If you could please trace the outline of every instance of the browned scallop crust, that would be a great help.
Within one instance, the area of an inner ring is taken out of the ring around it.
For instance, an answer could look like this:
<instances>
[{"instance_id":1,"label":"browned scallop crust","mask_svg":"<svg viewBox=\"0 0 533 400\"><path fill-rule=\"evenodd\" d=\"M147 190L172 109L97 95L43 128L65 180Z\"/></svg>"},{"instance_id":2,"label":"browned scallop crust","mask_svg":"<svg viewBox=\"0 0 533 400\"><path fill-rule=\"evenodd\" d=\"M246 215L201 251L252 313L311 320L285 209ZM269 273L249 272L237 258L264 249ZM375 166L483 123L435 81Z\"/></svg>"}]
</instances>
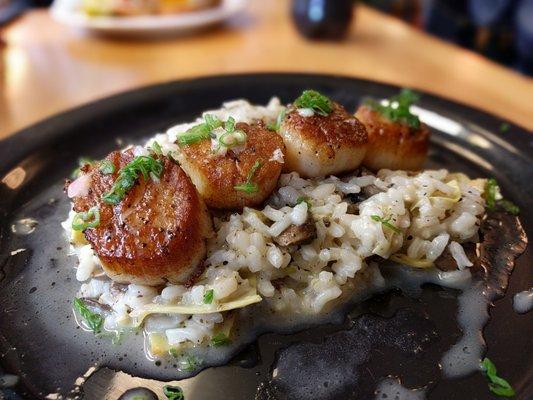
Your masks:
<instances>
[{"instance_id":1,"label":"browned scallop crust","mask_svg":"<svg viewBox=\"0 0 533 400\"><path fill-rule=\"evenodd\" d=\"M91 188L88 195L73 198L75 212L88 211L92 206L98 206L100 210L100 224L95 228L89 228L84 231L85 236L100 259L107 275L116 282L155 285L166 282L179 283L186 281L194 273L206 255L206 239L211 235L212 227L211 218L202 199L185 173L178 165L165 157L164 162L164 169L159 182L146 181L141 177L120 203L114 206L102 201L101 196L109 191L120 170L135 157L130 149L124 153L116 151L107 157L115 166L115 174L105 176L97 167L85 169L91 176Z\"/></svg>"},{"instance_id":2,"label":"browned scallop crust","mask_svg":"<svg viewBox=\"0 0 533 400\"><path fill-rule=\"evenodd\" d=\"M274 152L279 149L285 154L285 147L280 136L264 127L262 123L253 124L237 123L235 128L245 132L247 136L244 150L235 152L230 149L225 156L214 154L210 140L204 140L194 144L183 146L180 150L178 157L181 166L188 174L209 207L220 209L239 209L245 206L254 206L262 203L275 188L282 169L282 163L272 159ZM234 187L245 182L249 173L257 160L262 163L253 176L252 182L258 184L258 191L254 193L248 193L234 189Z\"/></svg>"},{"instance_id":3,"label":"browned scallop crust","mask_svg":"<svg viewBox=\"0 0 533 400\"><path fill-rule=\"evenodd\" d=\"M328 116L323 116L316 113L312 116L303 116L295 109L291 107L280 127L280 134L284 139L287 149L287 159L284 167L284 171L295 171L305 177L314 177L350 171L358 167L362 160L366 151L367 137L366 128L354 116L350 114L339 104L334 103L333 111Z\"/></svg>"},{"instance_id":4,"label":"browned scallop crust","mask_svg":"<svg viewBox=\"0 0 533 400\"><path fill-rule=\"evenodd\" d=\"M365 157L362 164L374 171L385 168L394 170L398 169L405 170L416 170L420 169L425 161L428 152L430 131L423 123L419 129L414 129L406 125L390 121L382 116L379 112L372 110L370 107L362 105L357 111L355 115L365 126L368 132L369 146Z\"/></svg>"}]
</instances>

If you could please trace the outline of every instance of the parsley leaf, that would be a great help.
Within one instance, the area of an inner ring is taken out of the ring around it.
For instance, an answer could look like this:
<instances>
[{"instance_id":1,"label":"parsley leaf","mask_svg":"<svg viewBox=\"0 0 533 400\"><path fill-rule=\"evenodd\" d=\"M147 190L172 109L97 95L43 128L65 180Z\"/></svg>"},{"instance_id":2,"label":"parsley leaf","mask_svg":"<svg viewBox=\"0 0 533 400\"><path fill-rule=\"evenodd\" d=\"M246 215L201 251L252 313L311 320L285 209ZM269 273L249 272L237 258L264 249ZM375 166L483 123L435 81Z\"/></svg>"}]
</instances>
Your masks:
<instances>
[{"instance_id":1,"label":"parsley leaf","mask_svg":"<svg viewBox=\"0 0 533 400\"><path fill-rule=\"evenodd\" d=\"M317 91L313 90L305 90L293 103L295 107L300 108L308 108L313 109L314 112L320 115L325 116L329 115L333 109L333 104L331 100Z\"/></svg>"},{"instance_id":2,"label":"parsley leaf","mask_svg":"<svg viewBox=\"0 0 533 400\"><path fill-rule=\"evenodd\" d=\"M488 386L490 391L494 394L501 397L511 397L515 395L515 391L511 386L506 380L502 378L497 376L497 371L495 366L493 362L488 358L484 358L480 365L481 370L483 371L486 377L489 382Z\"/></svg>"},{"instance_id":3,"label":"parsley leaf","mask_svg":"<svg viewBox=\"0 0 533 400\"><path fill-rule=\"evenodd\" d=\"M95 334L100 333L103 323L103 318L100 314L92 312L85 304L81 299L75 297L73 305L75 309L80 315L83 319L87 325Z\"/></svg>"}]
</instances>

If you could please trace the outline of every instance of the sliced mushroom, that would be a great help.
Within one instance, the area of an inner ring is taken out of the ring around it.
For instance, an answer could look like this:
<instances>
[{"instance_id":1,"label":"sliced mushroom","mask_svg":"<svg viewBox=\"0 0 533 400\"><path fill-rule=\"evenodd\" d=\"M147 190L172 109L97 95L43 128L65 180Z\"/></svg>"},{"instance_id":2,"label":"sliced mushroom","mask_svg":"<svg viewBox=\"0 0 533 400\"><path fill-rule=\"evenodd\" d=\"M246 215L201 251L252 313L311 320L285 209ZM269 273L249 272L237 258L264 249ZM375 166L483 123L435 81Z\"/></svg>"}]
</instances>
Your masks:
<instances>
[{"instance_id":1,"label":"sliced mushroom","mask_svg":"<svg viewBox=\"0 0 533 400\"><path fill-rule=\"evenodd\" d=\"M304 224L299 226L295 225L291 225L284 231L278 236L273 239L278 245L283 246L287 246L305 244L310 242L317 237L317 233L315 224L311 221L309 221Z\"/></svg>"}]
</instances>

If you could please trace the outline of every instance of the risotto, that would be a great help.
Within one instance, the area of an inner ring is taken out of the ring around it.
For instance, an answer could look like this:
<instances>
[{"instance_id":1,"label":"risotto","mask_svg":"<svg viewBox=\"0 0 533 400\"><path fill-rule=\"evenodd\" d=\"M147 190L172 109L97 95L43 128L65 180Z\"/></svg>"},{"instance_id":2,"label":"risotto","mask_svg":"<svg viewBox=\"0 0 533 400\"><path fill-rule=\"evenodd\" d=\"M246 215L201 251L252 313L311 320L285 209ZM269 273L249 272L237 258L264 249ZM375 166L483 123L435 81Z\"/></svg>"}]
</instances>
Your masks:
<instances>
[{"instance_id":1,"label":"risotto","mask_svg":"<svg viewBox=\"0 0 533 400\"><path fill-rule=\"evenodd\" d=\"M159 358L195 347L217 347L232 342L241 311L259 307L275 315L308 317L320 315L368 291L369 287L383 286L379 264L387 260L432 274L437 268L437 261L445 254L453 259L457 270L464 270L472 265L463 245L478 241L478 229L485 212L485 179L474 179L442 169L417 172L382 169L374 173L361 167L348 173L305 179L295 171L281 173L275 189L262 204L236 211L213 211L213 232L207 243L207 254L200 274L194 280L179 284L166 283L158 286L118 283L108 278L96 253L81 232L71 228L76 214L73 210L63 225L79 261L75 276L81 284L77 298L84 299L78 310L81 326L95 331L118 333L142 329L147 339L147 351L150 357ZM221 109L205 112L223 121L231 117L245 124L258 120L273 125L284 108L275 97L265 106L255 106L242 99L226 103ZM202 122L202 118L191 123L179 125L151 138L144 147L133 147L134 154L145 154L156 144L164 156L179 159L180 147L176 143L181 133ZM269 160L284 165L283 149L276 149ZM90 319L96 315L96 329Z\"/></svg>"}]
</instances>

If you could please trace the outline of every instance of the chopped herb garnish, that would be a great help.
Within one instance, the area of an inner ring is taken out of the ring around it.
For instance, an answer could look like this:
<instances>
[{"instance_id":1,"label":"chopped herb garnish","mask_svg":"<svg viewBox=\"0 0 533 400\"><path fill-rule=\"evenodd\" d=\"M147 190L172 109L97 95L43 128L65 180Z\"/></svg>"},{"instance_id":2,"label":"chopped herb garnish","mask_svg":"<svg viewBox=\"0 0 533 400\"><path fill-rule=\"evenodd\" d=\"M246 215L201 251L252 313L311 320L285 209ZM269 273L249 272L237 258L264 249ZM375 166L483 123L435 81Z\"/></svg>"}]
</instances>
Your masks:
<instances>
[{"instance_id":1,"label":"chopped herb garnish","mask_svg":"<svg viewBox=\"0 0 533 400\"><path fill-rule=\"evenodd\" d=\"M308 211L312 206L312 205L310 201L305 197L299 197L297 200L296 204L301 204L299 203L305 202L307 205Z\"/></svg>"},{"instance_id":2,"label":"chopped herb garnish","mask_svg":"<svg viewBox=\"0 0 533 400\"><path fill-rule=\"evenodd\" d=\"M280 128L282 122L285 117L287 110L285 109L283 109L278 115L275 123L271 123L267 125L267 128L272 131L279 132Z\"/></svg>"},{"instance_id":3,"label":"chopped herb garnish","mask_svg":"<svg viewBox=\"0 0 533 400\"><path fill-rule=\"evenodd\" d=\"M73 230L78 231L82 231L88 228L94 228L98 226L100 222L100 213L98 207L92 207L86 212L80 212L76 213L72 221L72 225L71 226Z\"/></svg>"},{"instance_id":4,"label":"chopped herb garnish","mask_svg":"<svg viewBox=\"0 0 533 400\"><path fill-rule=\"evenodd\" d=\"M369 107L378 112L384 117L393 122L396 122L404 124L414 129L420 129L420 122L419 117L411 113L410 108L413 104L419 101L419 95L409 89L403 89L399 94L388 99L388 105L383 105L373 99L365 102Z\"/></svg>"},{"instance_id":5,"label":"chopped herb garnish","mask_svg":"<svg viewBox=\"0 0 533 400\"><path fill-rule=\"evenodd\" d=\"M81 171L81 168L85 166L86 165L93 165L97 162L95 160L89 157L80 157L78 160L78 168L74 169L72 173L71 174L71 178L74 179L78 177Z\"/></svg>"},{"instance_id":6,"label":"chopped herb garnish","mask_svg":"<svg viewBox=\"0 0 533 400\"><path fill-rule=\"evenodd\" d=\"M87 325L95 334L100 333L103 323L103 318L100 314L92 312L85 304L81 299L75 297L73 305L75 309L80 315L83 319Z\"/></svg>"},{"instance_id":7,"label":"chopped herb garnish","mask_svg":"<svg viewBox=\"0 0 533 400\"><path fill-rule=\"evenodd\" d=\"M512 202L506 199L501 200L496 203L504 209L504 210L510 214L515 215L519 215L520 211L519 207L517 206Z\"/></svg>"},{"instance_id":8,"label":"chopped herb garnish","mask_svg":"<svg viewBox=\"0 0 533 400\"><path fill-rule=\"evenodd\" d=\"M293 103L295 107L300 108L309 108L319 115L326 116L333 110L333 106L332 102L329 98L314 90L305 90Z\"/></svg>"},{"instance_id":9,"label":"chopped herb garnish","mask_svg":"<svg viewBox=\"0 0 533 400\"><path fill-rule=\"evenodd\" d=\"M178 369L181 371L191 372L195 370L202 364L202 360L201 360L194 356L190 355L185 355L185 356L178 360Z\"/></svg>"},{"instance_id":10,"label":"chopped herb garnish","mask_svg":"<svg viewBox=\"0 0 533 400\"><path fill-rule=\"evenodd\" d=\"M257 192L259 189L257 183L252 182L253 177L258 169L262 166L262 162L258 159L254 164L250 170L248 174L247 179L244 183L234 186L235 191L236 190L245 192L249 194Z\"/></svg>"},{"instance_id":11,"label":"chopped herb garnish","mask_svg":"<svg viewBox=\"0 0 533 400\"><path fill-rule=\"evenodd\" d=\"M501 133L505 133L505 132L509 131L510 127L510 124L506 122L504 122L500 125L499 129Z\"/></svg>"},{"instance_id":12,"label":"chopped herb garnish","mask_svg":"<svg viewBox=\"0 0 533 400\"><path fill-rule=\"evenodd\" d=\"M372 215L371 218L373 220L379 222L384 226L392 230L397 233L401 233L401 230L397 227L390 223L390 221L392 217L385 219L382 218L377 215Z\"/></svg>"},{"instance_id":13,"label":"chopped herb garnish","mask_svg":"<svg viewBox=\"0 0 533 400\"><path fill-rule=\"evenodd\" d=\"M185 132L178 135L177 141L180 146L189 145L196 143L202 140L209 139L211 136L211 132L215 129L222 126L222 122L216 116L209 114L204 114L204 121L206 122L194 126L190 128Z\"/></svg>"},{"instance_id":14,"label":"chopped herb garnish","mask_svg":"<svg viewBox=\"0 0 533 400\"><path fill-rule=\"evenodd\" d=\"M234 132L235 128L235 120L234 118L230 116L224 125L224 130L225 128L226 132L230 133Z\"/></svg>"},{"instance_id":15,"label":"chopped herb garnish","mask_svg":"<svg viewBox=\"0 0 533 400\"><path fill-rule=\"evenodd\" d=\"M115 167L113 163L109 160L105 159L100 163L99 170L104 174L113 174L115 171Z\"/></svg>"},{"instance_id":16,"label":"chopped herb garnish","mask_svg":"<svg viewBox=\"0 0 533 400\"><path fill-rule=\"evenodd\" d=\"M222 332L218 332L211 340L211 345L215 347L225 346L231 344L231 340L227 337L227 335Z\"/></svg>"},{"instance_id":17,"label":"chopped herb garnish","mask_svg":"<svg viewBox=\"0 0 533 400\"><path fill-rule=\"evenodd\" d=\"M162 155L162 150L160 144L156 141L154 141L151 146L151 151L157 155Z\"/></svg>"},{"instance_id":18,"label":"chopped herb garnish","mask_svg":"<svg viewBox=\"0 0 533 400\"><path fill-rule=\"evenodd\" d=\"M484 360L480 363L480 367L489 382L488 386L490 391L497 396L504 397L510 397L515 396L515 391L508 382L504 379L497 376L497 371L495 366L493 362L488 358L484 358Z\"/></svg>"},{"instance_id":19,"label":"chopped herb garnish","mask_svg":"<svg viewBox=\"0 0 533 400\"><path fill-rule=\"evenodd\" d=\"M110 191L104 194L102 198L104 202L112 204L117 204L124 198L126 194L135 184L141 173L146 181L150 176L153 180L154 177L159 178L163 170L163 162L150 156L137 156L123 168L119 172L119 174Z\"/></svg>"},{"instance_id":20,"label":"chopped herb garnish","mask_svg":"<svg viewBox=\"0 0 533 400\"><path fill-rule=\"evenodd\" d=\"M163 388L163 392L165 396L166 396L168 400L184 400L184 396L183 391L180 387L176 386L165 385Z\"/></svg>"},{"instance_id":21,"label":"chopped herb garnish","mask_svg":"<svg viewBox=\"0 0 533 400\"><path fill-rule=\"evenodd\" d=\"M505 199L497 199L498 195L500 195L500 190L499 185L493 177L487 180L485 189L485 193L486 207L490 210L494 210L497 205L504 209L507 212L513 215L519 215L520 211L519 207L509 200Z\"/></svg>"},{"instance_id":22,"label":"chopped herb garnish","mask_svg":"<svg viewBox=\"0 0 533 400\"><path fill-rule=\"evenodd\" d=\"M203 300L204 304L210 304L213 302L214 296L214 290L212 289L208 289L204 294Z\"/></svg>"},{"instance_id":23,"label":"chopped herb garnish","mask_svg":"<svg viewBox=\"0 0 533 400\"><path fill-rule=\"evenodd\" d=\"M485 196L486 200L486 205L489 210L490 210L494 209L496 201L496 197L498 193L499 189L499 186L497 182L494 178L487 179Z\"/></svg>"},{"instance_id":24,"label":"chopped herb garnish","mask_svg":"<svg viewBox=\"0 0 533 400\"><path fill-rule=\"evenodd\" d=\"M230 148L232 147L241 145L245 143L247 139L247 136L245 132L241 130L233 130L225 133L219 137L219 146Z\"/></svg>"}]
</instances>

